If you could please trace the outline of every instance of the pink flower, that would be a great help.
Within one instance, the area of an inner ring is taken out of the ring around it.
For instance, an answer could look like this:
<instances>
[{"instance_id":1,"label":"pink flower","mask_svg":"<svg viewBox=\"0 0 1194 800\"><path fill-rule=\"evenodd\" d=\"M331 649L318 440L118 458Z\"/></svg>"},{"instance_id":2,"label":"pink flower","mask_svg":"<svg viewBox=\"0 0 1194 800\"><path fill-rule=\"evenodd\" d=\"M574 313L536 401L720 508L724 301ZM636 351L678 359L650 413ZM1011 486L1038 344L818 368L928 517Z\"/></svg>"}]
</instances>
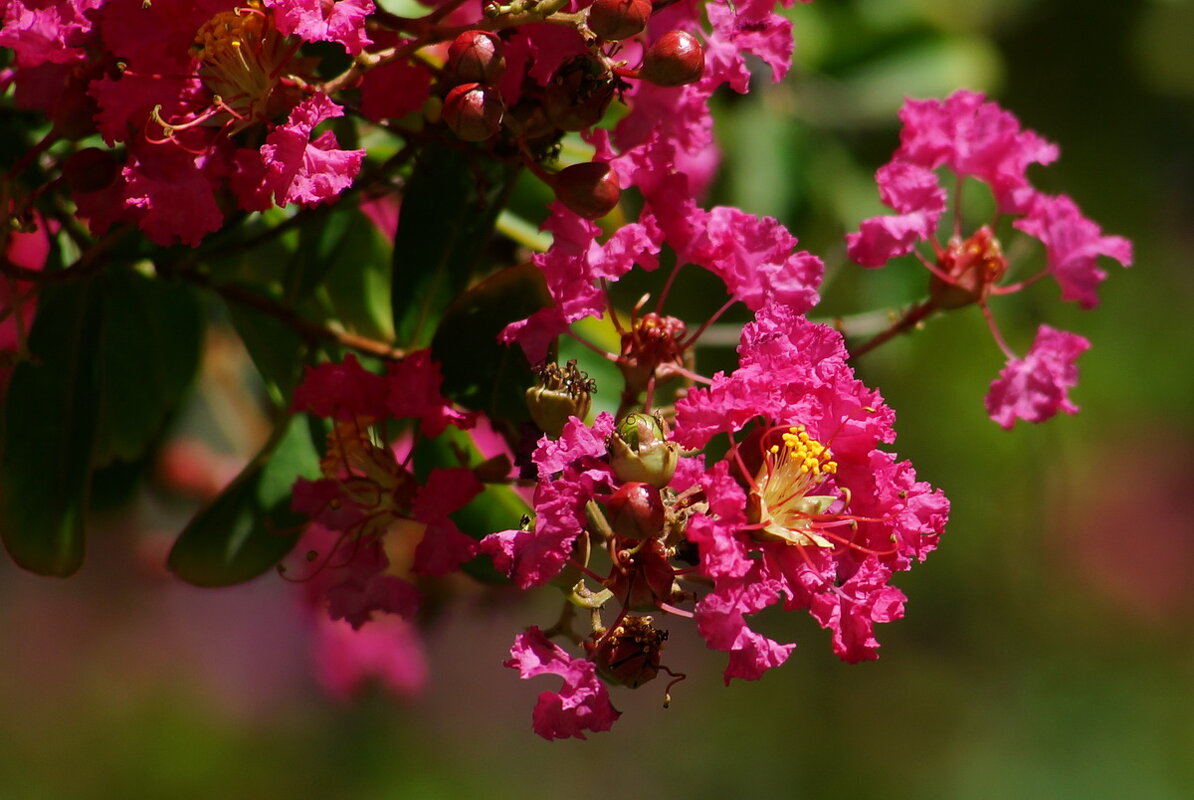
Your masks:
<instances>
[{"instance_id":1,"label":"pink flower","mask_svg":"<svg viewBox=\"0 0 1194 800\"><path fill-rule=\"evenodd\" d=\"M526 679L545 674L558 675L565 680L559 692L544 692L540 694L533 713L533 728L537 734L548 740L573 737L585 740L584 730L598 732L608 730L621 714L612 705L605 684L597 677L594 663L585 659L573 658L560 648L549 641L536 626L517 636L505 666L519 670L521 678Z\"/></svg>"},{"instance_id":2,"label":"pink flower","mask_svg":"<svg viewBox=\"0 0 1194 800\"><path fill-rule=\"evenodd\" d=\"M864 220L860 226L860 232L847 235L847 252L852 259L866 267L880 267L891 259L911 252L916 243L931 238L946 207L947 196L930 169L907 162L894 161L878 169L876 177L883 203L899 212L898 216L885 216Z\"/></svg>"},{"instance_id":3,"label":"pink flower","mask_svg":"<svg viewBox=\"0 0 1194 800\"><path fill-rule=\"evenodd\" d=\"M1031 131L1021 131L1015 118L977 93L960 91L944 101L907 101L900 115L904 125L900 145L890 162L875 174L883 203L900 213L862 221L859 232L847 235L848 255L863 266L876 267L912 251L917 242L930 241L937 269L978 298L1000 290L997 284L1008 267L999 255L999 269L987 269L983 275L952 274L950 265L959 262L958 250L967 248L978 234L962 242L958 232L946 245L934 239L948 199L933 170L944 164L959 177L974 177L988 184L999 205L999 214L1024 215L1013 223L1016 228L1041 240L1045 247L1050 272L1062 287L1063 300L1077 300L1085 309L1096 305L1095 287L1107 275L1095 265L1098 255L1113 257L1126 266L1131 263L1131 243L1119 236L1104 237L1096 224L1083 217L1070 197L1042 195L1029 185L1024 172L1031 163L1049 163L1057 158L1057 148ZM996 254L1001 250L999 243L988 234Z\"/></svg>"},{"instance_id":4,"label":"pink flower","mask_svg":"<svg viewBox=\"0 0 1194 800\"><path fill-rule=\"evenodd\" d=\"M917 479L911 465L877 449L878 443L893 440L893 416L880 397L853 378L839 334L778 305L764 307L743 332L739 368L731 375L716 374L710 387L694 389L677 404L676 442L697 449L719 434L729 435L730 453L697 481L708 510L690 516L686 536L698 546L701 572L713 581L713 590L695 606L698 628L710 646L731 654L724 677L754 679L785 660L792 649L749 629L748 617L781 600L785 610L807 609L833 633L835 653L850 661L876 657L872 624L899 618L903 596L886 583L893 571L905 570L932 550L949 512L943 495Z\"/></svg>"},{"instance_id":5,"label":"pink flower","mask_svg":"<svg viewBox=\"0 0 1194 800\"><path fill-rule=\"evenodd\" d=\"M386 378L363 369L354 354L348 354L341 363L327 363L304 367L304 378L294 392L292 407L293 411L307 411L323 418L347 421L360 417L376 420L387 416L386 399L391 387Z\"/></svg>"},{"instance_id":6,"label":"pink flower","mask_svg":"<svg viewBox=\"0 0 1194 800\"><path fill-rule=\"evenodd\" d=\"M345 621L331 619L324 615L316 615L312 646L316 677L328 692L339 699L348 700L369 684L375 682L399 697L412 697L420 693L427 680L428 666L421 640L414 625L398 615L386 615L357 630Z\"/></svg>"},{"instance_id":7,"label":"pink flower","mask_svg":"<svg viewBox=\"0 0 1194 800\"><path fill-rule=\"evenodd\" d=\"M439 364L432 359L430 351L425 349L411 353L399 363L389 365L387 375L389 390L385 399L388 415L397 418L414 418L420 420L420 431L427 437L439 436L449 425L466 430L474 424L475 414L456 410L450 401L441 394L442 375Z\"/></svg>"},{"instance_id":8,"label":"pink flower","mask_svg":"<svg viewBox=\"0 0 1194 800\"><path fill-rule=\"evenodd\" d=\"M453 571L478 553L478 542L461 532L449 515L463 507L483 490L483 486L470 470L464 468L434 469L425 486L421 487L412 505L412 513L415 519L427 526L415 552L413 571L422 575L441 576Z\"/></svg>"},{"instance_id":9,"label":"pink flower","mask_svg":"<svg viewBox=\"0 0 1194 800\"><path fill-rule=\"evenodd\" d=\"M372 42L365 33L365 17L376 9L372 0L264 0L265 6L273 10L277 28L282 35L296 35L307 41L331 41L341 43L350 55L355 55Z\"/></svg>"},{"instance_id":10,"label":"pink flower","mask_svg":"<svg viewBox=\"0 0 1194 800\"><path fill-rule=\"evenodd\" d=\"M493 558L495 566L514 580L515 584L524 589L544 584L560 572L570 557L573 543L586 524L585 504L599 493L609 492L615 481L611 468L603 459L606 453L605 439L613 430L613 417L607 413L601 413L591 429L574 417L567 422L559 439L554 441L544 436L532 457L540 473L533 501L536 516L534 530L513 529L490 534L481 541L481 550Z\"/></svg>"},{"instance_id":11,"label":"pink flower","mask_svg":"<svg viewBox=\"0 0 1194 800\"><path fill-rule=\"evenodd\" d=\"M1037 195L1027 215L1013 223L1016 228L1041 240L1045 245L1049 271L1062 288L1062 300L1076 300L1083 309L1091 309L1098 304L1096 288L1108 275L1097 266L1097 257L1102 256L1113 258L1126 267L1132 264L1132 244L1127 239L1117 236L1103 236L1099 226L1083 216L1073 201L1065 195L1057 196Z\"/></svg>"},{"instance_id":12,"label":"pink flower","mask_svg":"<svg viewBox=\"0 0 1194 800\"><path fill-rule=\"evenodd\" d=\"M318 522L309 525L285 570L287 577L303 583L309 601L314 607L326 603L328 614L332 620L343 619L354 628L361 628L377 611L411 617L417 609L419 594L413 585L386 572L390 564L379 538L351 538ZM298 485L295 497L301 497L302 487Z\"/></svg>"},{"instance_id":13,"label":"pink flower","mask_svg":"<svg viewBox=\"0 0 1194 800\"><path fill-rule=\"evenodd\" d=\"M1042 324L1028 353L1023 359L1010 359L991 386L985 401L987 410L992 419L1006 429L1011 429L1017 418L1036 423L1052 417L1059 411L1074 415L1079 409L1069 399L1067 391L1077 383L1078 371L1074 361L1090 346L1089 341L1079 335L1054 329Z\"/></svg>"},{"instance_id":14,"label":"pink flower","mask_svg":"<svg viewBox=\"0 0 1194 800\"><path fill-rule=\"evenodd\" d=\"M945 100L908 100L899 115L904 125L895 158L930 169L947 164L957 175L976 177L990 186L1003 212L1022 213L1031 195L1025 174L1028 166L1034 163L1049 164L1058 158L1058 148L1030 130L1021 130L1017 118L977 92L959 90Z\"/></svg>"},{"instance_id":15,"label":"pink flower","mask_svg":"<svg viewBox=\"0 0 1194 800\"><path fill-rule=\"evenodd\" d=\"M728 83L735 92L746 93L749 88L750 72L744 56L747 52L758 56L770 67L773 82L780 82L788 71L794 47L791 21L774 13L772 0L749 0L734 7L722 2L709 2L704 6L713 30L705 47L707 80Z\"/></svg>"},{"instance_id":16,"label":"pink flower","mask_svg":"<svg viewBox=\"0 0 1194 800\"><path fill-rule=\"evenodd\" d=\"M172 244L176 238L186 245L197 246L205 235L220 229L224 218L215 200L213 180L204 169L210 162L205 156L196 156L179 148L146 146L129 149L138 157L122 170L125 186L125 208L136 213L139 226L152 241L163 246Z\"/></svg>"},{"instance_id":17,"label":"pink flower","mask_svg":"<svg viewBox=\"0 0 1194 800\"><path fill-rule=\"evenodd\" d=\"M294 107L287 122L270 133L260 151L266 166L266 182L280 205L295 203L313 205L331 199L350 186L360 167L365 150L337 150L335 134L328 130L312 142L309 135L317 124L327 119L342 116L344 110L322 94L317 94Z\"/></svg>"}]
</instances>

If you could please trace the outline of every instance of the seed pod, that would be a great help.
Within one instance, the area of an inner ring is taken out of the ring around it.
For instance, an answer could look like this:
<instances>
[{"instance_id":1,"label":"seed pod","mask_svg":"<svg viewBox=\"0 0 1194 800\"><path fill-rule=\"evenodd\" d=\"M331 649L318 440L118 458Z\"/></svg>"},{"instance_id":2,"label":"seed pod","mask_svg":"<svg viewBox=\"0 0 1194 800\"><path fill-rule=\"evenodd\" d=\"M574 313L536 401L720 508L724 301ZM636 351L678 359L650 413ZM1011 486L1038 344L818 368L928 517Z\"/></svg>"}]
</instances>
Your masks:
<instances>
[{"instance_id":1,"label":"seed pod","mask_svg":"<svg viewBox=\"0 0 1194 800\"><path fill-rule=\"evenodd\" d=\"M458 35L449 47L446 65L449 75L455 82L466 83L474 82L493 84L500 78L506 67L501 41L495 34L480 30L470 30Z\"/></svg>"},{"instance_id":2,"label":"seed pod","mask_svg":"<svg viewBox=\"0 0 1194 800\"><path fill-rule=\"evenodd\" d=\"M587 219L594 220L599 219L609 213L617 204L620 198L620 186L616 175L606 162L588 162L569 166L555 175L553 189L558 200L575 213Z\"/></svg>"},{"instance_id":3,"label":"seed pod","mask_svg":"<svg viewBox=\"0 0 1194 800\"><path fill-rule=\"evenodd\" d=\"M704 69L704 52L700 43L693 35L679 30L666 33L649 48L640 69L640 77L657 85L665 87L676 87L696 82L702 76Z\"/></svg>"},{"instance_id":4,"label":"seed pod","mask_svg":"<svg viewBox=\"0 0 1194 800\"><path fill-rule=\"evenodd\" d=\"M633 413L624 418L618 425L609 441L609 454L611 466L619 479L629 482L640 481L662 488L670 482L677 467L680 450L676 443L667 440L666 430L660 419L641 413Z\"/></svg>"},{"instance_id":5,"label":"seed pod","mask_svg":"<svg viewBox=\"0 0 1194 800\"><path fill-rule=\"evenodd\" d=\"M444 121L457 137L465 141L482 141L491 137L499 130L504 110L504 104L499 94L491 87L474 82L459 85L453 88L445 99L442 114Z\"/></svg>"},{"instance_id":6,"label":"seed pod","mask_svg":"<svg viewBox=\"0 0 1194 800\"><path fill-rule=\"evenodd\" d=\"M655 629L649 616L628 615L617 626L605 633L594 646L591 657L599 674L606 680L616 685L624 685L630 688L636 688L656 677L659 671L663 644L667 639L667 631Z\"/></svg>"},{"instance_id":7,"label":"seed pod","mask_svg":"<svg viewBox=\"0 0 1194 800\"><path fill-rule=\"evenodd\" d=\"M615 86L612 74L604 61L590 53L584 53L568 59L557 69L544 93L544 107L552 124L564 131L580 131L592 126L601 120L614 94Z\"/></svg>"},{"instance_id":8,"label":"seed pod","mask_svg":"<svg viewBox=\"0 0 1194 800\"><path fill-rule=\"evenodd\" d=\"M587 23L590 30L599 37L608 40L622 40L638 34L645 29L652 10L651 0L594 0L588 11Z\"/></svg>"}]
</instances>

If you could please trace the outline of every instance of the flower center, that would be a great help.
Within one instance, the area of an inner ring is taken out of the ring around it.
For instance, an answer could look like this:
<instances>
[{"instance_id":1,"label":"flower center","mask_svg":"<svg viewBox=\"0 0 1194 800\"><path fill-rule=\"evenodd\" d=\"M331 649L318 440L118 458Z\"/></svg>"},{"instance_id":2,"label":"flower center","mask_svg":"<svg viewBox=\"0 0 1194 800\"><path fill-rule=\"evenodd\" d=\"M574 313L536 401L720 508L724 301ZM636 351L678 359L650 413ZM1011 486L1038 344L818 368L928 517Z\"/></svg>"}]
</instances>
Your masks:
<instances>
[{"instance_id":1,"label":"flower center","mask_svg":"<svg viewBox=\"0 0 1194 800\"><path fill-rule=\"evenodd\" d=\"M814 529L814 524L838 498L830 495L813 495L809 492L837 472L838 464L833 459L831 449L810 436L802 425L795 425L782 433L780 442L765 449L763 463L755 479L757 489L751 491L748 517L759 526L754 531L755 537L765 541L783 541L791 544L833 547L832 543Z\"/></svg>"},{"instance_id":2,"label":"flower center","mask_svg":"<svg viewBox=\"0 0 1194 800\"><path fill-rule=\"evenodd\" d=\"M982 300L987 296L992 286L1001 279L1008 269L1008 263L1002 252L1001 246L989 226L984 226L966 241L955 237L938 257L938 268L950 278L948 282L939 278L934 279L932 289L934 300L939 308L957 308Z\"/></svg>"},{"instance_id":3,"label":"flower center","mask_svg":"<svg viewBox=\"0 0 1194 800\"><path fill-rule=\"evenodd\" d=\"M198 73L205 86L220 99L226 110L238 119L237 129L270 118L270 99L279 85L283 67L294 53L294 48L276 31L271 18L253 1L246 6L218 13L204 24L197 33L193 53L203 63Z\"/></svg>"}]
</instances>

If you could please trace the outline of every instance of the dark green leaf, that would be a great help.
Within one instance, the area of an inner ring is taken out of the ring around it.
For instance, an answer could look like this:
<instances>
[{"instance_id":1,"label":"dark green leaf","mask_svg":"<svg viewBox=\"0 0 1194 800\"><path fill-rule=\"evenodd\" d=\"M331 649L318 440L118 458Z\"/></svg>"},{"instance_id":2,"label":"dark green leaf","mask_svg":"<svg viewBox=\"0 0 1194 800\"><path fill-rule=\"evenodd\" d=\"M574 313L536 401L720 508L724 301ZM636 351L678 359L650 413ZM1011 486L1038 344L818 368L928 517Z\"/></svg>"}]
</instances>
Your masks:
<instances>
[{"instance_id":1,"label":"dark green leaf","mask_svg":"<svg viewBox=\"0 0 1194 800\"><path fill-rule=\"evenodd\" d=\"M87 508L91 460L98 412L99 384L96 366L102 311L101 293L97 281L79 281L45 289L28 344L33 360L16 366L6 395L3 451L0 455L0 533L12 558L24 568L46 575L67 576L77 571L84 557L84 516Z\"/></svg>"},{"instance_id":2,"label":"dark green leaf","mask_svg":"<svg viewBox=\"0 0 1194 800\"><path fill-rule=\"evenodd\" d=\"M169 568L183 580L198 586L226 586L250 580L273 567L293 548L305 517L290 510L292 486L296 477L317 477L318 457L312 444L310 430L304 415L294 415L283 425L262 451L213 503L198 513L182 532L171 551L168 562Z\"/></svg>"},{"instance_id":3,"label":"dark green leaf","mask_svg":"<svg viewBox=\"0 0 1194 800\"><path fill-rule=\"evenodd\" d=\"M540 269L529 262L502 270L468 290L445 312L431 344L433 357L442 365L443 381L441 392L467 408L484 412L496 423L504 427L530 420L524 393L536 380L520 346L503 344L497 340L498 333L509 323L525 318L552 302Z\"/></svg>"},{"instance_id":4,"label":"dark green leaf","mask_svg":"<svg viewBox=\"0 0 1194 800\"><path fill-rule=\"evenodd\" d=\"M322 284L333 313L348 330L383 341L390 341L393 337L392 317L390 307L390 264L389 245L374 224L360 211L352 210L339 215L350 221Z\"/></svg>"},{"instance_id":5,"label":"dark green leaf","mask_svg":"<svg viewBox=\"0 0 1194 800\"><path fill-rule=\"evenodd\" d=\"M227 307L234 326L241 337L253 361L260 373L275 403L282 405L290 398L301 377L306 350L303 340L293 328L280 320L242 303L228 302Z\"/></svg>"},{"instance_id":6,"label":"dark green leaf","mask_svg":"<svg viewBox=\"0 0 1194 800\"><path fill-rule=\"evenodd\" d=\"M473 152L456 148L430 146L423 150L407 185L394 245L392 281L392 310L398 343L412 347L425 343L444 308L480 273L498 214L518 168L489 158L473 157Z\"/></svg>"},{"instance_id":7,"label":"dark green leaf","mask_svg":"<svg viewBox=\"0 0 1194 800\"><path fill-rule=\"evenodd\" d=\"M323 280L328 271L334 266L354 224L354 218L363 216L359 211L346 207L332 212L313 213L312 218L298 228L298 244L287 266L285 281L285 295L295 302L307 298Z\"/></svg>"},{"instance_id":8,"label":"dark green leaf","mask_svg":"<svg viewBox=\"0 0 1194 800\"><path fill-rule=\"evenodd\" d=\"M141 457L179 402L198 368L203 323L195 296L187 286L155 280L126 269L113 269L105 276L103 321L98 348L98 366L101 385L99 418L94 463L101 466L117 459L131 461Z\"/></svg>"}]
</instances>

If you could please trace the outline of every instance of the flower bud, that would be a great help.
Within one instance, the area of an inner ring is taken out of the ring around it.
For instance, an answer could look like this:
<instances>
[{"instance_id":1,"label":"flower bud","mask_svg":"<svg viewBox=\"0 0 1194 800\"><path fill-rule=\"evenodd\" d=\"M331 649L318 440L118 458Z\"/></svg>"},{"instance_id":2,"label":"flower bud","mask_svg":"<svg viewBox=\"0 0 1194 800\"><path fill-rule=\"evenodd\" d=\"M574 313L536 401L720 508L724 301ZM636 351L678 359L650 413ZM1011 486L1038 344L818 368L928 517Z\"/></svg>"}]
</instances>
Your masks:
<instances>
[{"instance_id":1,"label":"flower bud","mask_svg":"<svg viewBox=\"0 0 1194 800\"><path fill-rule=\"evenodd\" d=\"M539 383L527 390L526 397L529 411L534 422L552 439L558 438L569 418L574 416L583 420L591 407L591 396L596 390L594 381L577 368L576 360L571 360L562 368L554 362L539 368Z\"/></svg>"},{"instance_id":2,"label":"flower bud","mask_svg":"<svg viewBox=\"0 0 1194 800\"><path fill-rule=\"evenodd\" d=\"M480 30L468 30L456 37L449 47L446 67L449 74L454 81L465 83L471 82L493 84L500 78L506 67L500 39L495 34Z\"/></svg>"},{"instance_id":3,"label":"flower bud","mask_svg":"<svg viewBox=\"0 0 1194 800\"><path fill-rule=\"evenodd\" d=\"M704 69L704 53L700 42L692 35L684 31L675 30L664 34L648 49L639 72L641 78L663 87L676 87L696 82L702 76Z\"/></svg>"},{"instance_id":4,"label":"flower bud","mask_svg":"<svg viewBox=\"0 0 1194 800\"><path fill-rule=\"evenodd\" d=\"M633 540L655 538L662 533L665 517L665 512L659 489L644 482L631 482L625 484L605 500L605 505L608 512L607 519L613 532L621 538Z\"/></svg>"},{"instance_id":5,"label":"flower bud","mask_svg":"<svg viewBox=\"0 0 1194 800\"><path fill-rule=\"evenodd\" d=\"M496 89L475 82L462 84L453 88L445 98L442 115L444 121L457 137L465 141L482 141L491 137L499 130L504 110L504 104Z\"/></svg>"},{"instance_id":6,"label":"flower bud","mask_svg":"<svg viewBox=\"0 0 1194 800\"><path fill-rule=\"evenodd\" d=\"M567 167L555 175L553 189L558 200L569 209L586 219L595 220L605 216L618 204L620 197L620 186L616 175L607 162L587 162Z\"/></svg>"},{"instance_id":7,"label":"flower bud","mask_svg":"<svg viewBox=\"0 0 1194 800\"><path fill-rule=\"evenodd\" d=\"M596 644L590 657L601 677L613 684L636 688L656 677L659 671L663 643L667 638L667 631L658 630L653 626L651 617L628 615L617 625L605 633Z\"/></svg>"},{"instance_id":8,"label":"flower bud","mask_svg":"<svg viewBox=\"0 0 1194 800\"><path fill-rule=\"evenodd\" d=\"M643 31L653 10L651 0L595 0L589 9L587 23L590 30L599 37L608 40L620 40L628 38Z\"/></svg>"},{"instance_id":9,"label":"flower bud","mask_svg":"<svg viewBox=\"0 0 1194 800\"><path fill-rule=\"evenodd\" d=\"M620 479L628 482L641 481L661 489L670 482L675 472L679 456L679 448L677 444L666 439L666 431L658 418L640 413L635 413L626 416L619 424L609 443L610 461L615 474Z\"/></svg>"},{"instance_id":10,"label":"flower bud","mask_svg":"<svg viewBox=\"0 0 1194 800\"><path fill-rule=\"evenodd\" d=\"M590 53L584 53L565 60L553 75L544 93L544 107L551 122L564 131L581 131L600 122L615 92L615 84L612 73L604 61Z\"/></svg>"}]
</instances>

